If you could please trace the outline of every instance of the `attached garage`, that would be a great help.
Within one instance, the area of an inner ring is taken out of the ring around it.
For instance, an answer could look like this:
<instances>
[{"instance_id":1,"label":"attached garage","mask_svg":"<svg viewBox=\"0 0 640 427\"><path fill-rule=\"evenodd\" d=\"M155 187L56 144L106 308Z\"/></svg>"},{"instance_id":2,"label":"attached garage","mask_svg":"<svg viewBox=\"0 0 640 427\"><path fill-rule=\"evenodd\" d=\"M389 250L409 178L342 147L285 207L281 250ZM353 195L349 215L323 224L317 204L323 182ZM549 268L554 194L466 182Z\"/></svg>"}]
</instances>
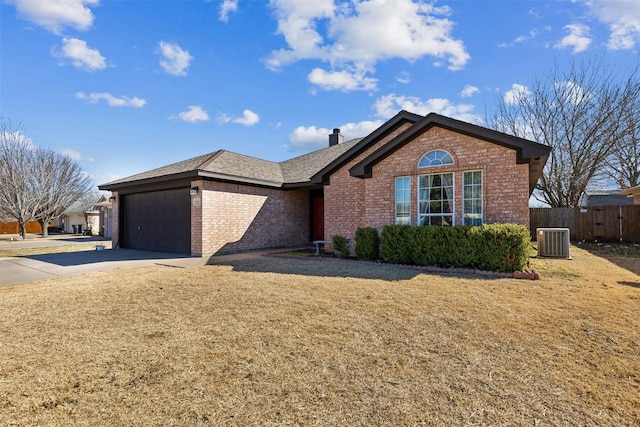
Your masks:
<instances>
[{"instance_id":1,"label":"attached garage","mask_svg":"<svg viewBox=\"0 0 640 427\"><path fill-rule=\"evenodd\" d=\"M121 239L121 246L125 248L187 254L191 254L191 217L189 187L176 189L129 194L122 196L121 214L122 218Z\"/></svg>"}]
</instances>

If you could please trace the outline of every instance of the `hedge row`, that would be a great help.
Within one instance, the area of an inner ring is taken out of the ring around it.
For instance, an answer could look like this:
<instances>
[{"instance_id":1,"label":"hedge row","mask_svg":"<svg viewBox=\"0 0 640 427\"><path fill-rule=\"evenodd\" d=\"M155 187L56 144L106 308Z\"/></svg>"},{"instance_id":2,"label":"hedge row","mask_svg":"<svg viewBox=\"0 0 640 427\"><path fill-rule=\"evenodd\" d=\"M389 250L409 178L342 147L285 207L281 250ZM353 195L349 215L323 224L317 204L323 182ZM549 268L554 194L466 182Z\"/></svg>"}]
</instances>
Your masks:
<instances>
[{"instance_id":1,"label":"hedge row","mask_svg":"<svg viewBox=\"0 0 640 427\"><path fill-rule=\"evenodd\" d=\"M446 268L473 268L489 271L511 272L524 269L528 261L529 254L530 238L528 229L522 225L504 224L492 224L480 226L460 226L450 227L430 226L384 225L380 242L380 255L384 261L392 263L435 266ZM358 229L356 236L356 256L361 259L376 259L378 252L378 234L375 228Z\"/></svg>"}]
</instances>

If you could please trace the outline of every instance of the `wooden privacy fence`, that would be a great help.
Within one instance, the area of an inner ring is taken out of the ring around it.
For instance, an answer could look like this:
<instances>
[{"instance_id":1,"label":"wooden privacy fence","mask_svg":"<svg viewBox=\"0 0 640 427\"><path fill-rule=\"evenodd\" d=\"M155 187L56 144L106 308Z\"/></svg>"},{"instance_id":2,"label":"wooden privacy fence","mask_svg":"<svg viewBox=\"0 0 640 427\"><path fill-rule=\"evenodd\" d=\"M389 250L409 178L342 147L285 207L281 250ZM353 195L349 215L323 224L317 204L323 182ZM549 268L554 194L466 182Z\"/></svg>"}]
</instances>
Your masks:
<instances>
[{"instance_id":1,"label":"wooden privacy fence","mask_svg":"<svg viewBox=\"0 0 640 427\"><path fill-rule=\"evenodd\" d=\"M19 234L19 227L18 222L0 222L0 234ZM30 221L25 224L27 233L41 233L42 229L40 225L37 221Z\"/></svg>"},{"instance_id":2,"label":"wooden privacy fence","mask_svg":"<svg viewBox=\"0 0 640 427\"><path fill-rule=\"evenodd\" d=\"M530 208L530 230L535 239L536 228L569 228L571 241L594 241L640 243L640 205L631 205L627 206L605 206L582 208Z\"/></svg>"}]
</instances>

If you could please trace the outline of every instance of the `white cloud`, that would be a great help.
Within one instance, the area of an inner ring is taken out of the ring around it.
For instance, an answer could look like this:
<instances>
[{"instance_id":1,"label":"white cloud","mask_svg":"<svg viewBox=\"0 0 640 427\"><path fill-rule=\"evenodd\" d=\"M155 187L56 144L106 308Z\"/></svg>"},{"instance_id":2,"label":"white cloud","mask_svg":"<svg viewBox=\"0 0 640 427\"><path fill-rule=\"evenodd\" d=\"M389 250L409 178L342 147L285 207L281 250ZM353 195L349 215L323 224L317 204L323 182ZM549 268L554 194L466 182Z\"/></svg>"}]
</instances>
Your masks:
<instances>
[{"instance_id":1,"label":"white cloud","mask_svg":"<svg viewBox=\"0 0 640 427\"><path fill-rule=\"evenodd\" d=\"M565 81L563 82L559 82L555 84L556 89L560 98L561 99L570 103L577 105L587 101L592 97L592 93L585 91L583 87L573 82L569 81Z\"/></svg>"},{"instance_id":2,"label":"white cloud","mask_svg":"<svg viewBox=\"0 0 640 427\"><path fill-rule=\"evenodd\" d=\"M199 106L193 105L189 106L187 111L178 113L178 115L173 115L168 118L172 119L176 119L192 123L203 121L209 121L210 119L208 113Z\"/></svg>"},{"instance_id":3,"label":"white cloud","mask_svg":"<svg viewBox=\"0 0 640 427\"><path fill-rule=\"evenodd\" d=\"M554 46L561 49L569 47L573 49L573 53L578 53L586 50L591 43L590 31L589 27L583 24L571 24L563 27L570 33Z\"/></svg>"},{"instance_id":4,"label":"white cloud","mask_svg":"<svg viewBox=\"0 0 640 427\"><path fill-rule=\"evenodd\" d=\"M105 59L98 50L90 48L87 44L86 41L75 38L65 38L62 39L63 45L59 50L54 49L52 53L55 56L71 60L72 65L77 68L92 72L98 70L106 69L106 63Z\"/></svg>"},{"instance_id":5,"label":"white cloud","mask_svg":"<svg viewBox=\"0 0 640 427\"><path fill-rule=\"evenodd\" d=\"M515 45L535 38L538 36L539 32L538 30L534 28L526 35L521 35L517 37L511 42L504 42L499 44L498 46L501 47L511 47Z\"/></svg>"},{"instance_id":6,"label":"white cloud","mask_svg":"<svg viewBox=\"0 0 640 427\"><path fill-rule=\"evenodd\" d=\"M248 127L257 124L260 120L258 115L250 110L249 111L248 109L243 111L243 116L232 121L235 123L243 125Z\"/></svg>"},{"instance_id":7,"label":"white cloud","mask_svg":"<svg viewBox=\"0 0 640 427\"><path fill-rule=\"evenodd\" d=\"M146 100L136 97L131 98L124 96L116 97L108 93L95 93L86 94L83 92L77 92L75 97L93 104L97 104L101 100L105 100L110 107L129 107L140 108L146 105Z\"/></svg>"},{"instance_id":8,"label":"white cloud","mask_svg":"<svg viewBox=\"0 0 640 427\"><path fill-rule=\"evenodd\" d=\"M480 92L479 88L475 86L471 85L466 85L463 89L460 94L461 97L470 97Z\"/></svg>"},{"instance_id":9,"label":"white cloud","mask_svg":"<svg viewBox=\"0 0 640 427\"><path fill-rule=\"evenodd\" d=\"M159 45L160 53L162 56L160 63L161 67L168 73L175 76L184 76L188 73L186 71L190 65L190 63L193 58L187 50L183 50L177 43L171 43L160 41Z\"/></svg>"},{"instance_id":10,"label":"white cloud","mask_svg":"<svg viewBox=\"0 0 640 427\"><path fill-rule=\"evenodd\" d=\"M307 152L327 147L332 129L313 126L298 126L289 136L290 146L293 152ZM338 126L345 141L366 136L385 123L380 119L379 121L364 121L357 123L348 123Z\"/></svg>"},{"instance_id":11,"label":"white cloud","mask_svg":"<svg viewBox=\"0 0 640 427\"><path fill-rule=\"evenodd\" d=\"M407 72L400 72L396 78L396 81L403 84L407 84L411 82L411 75Z\"/></svg>"},{"instance_id":12,"label":"white cloud","mask_svg":"<svg viewBox=\"0 0 640 427\"><path fill-rule=\"evenodd\" d=\"M9 132L5 130L0 130L1 136L0 134L0 139L5 141L9 141L25 145L27 149L34 150L37 148L32 139L23 134L21 131L17 131Z\"/></svg>"},{"instance_id":13,"label":"white cloud","mask_svg":"<svg viewBox=\"0 0 640 427\"><path fill-rule=\"evenodd\" d=\"M95 161L93 160L95 159L86 157L79 152L68 148L64 148L60 150L60 154L61 154L70 158L75 161L81 161L85 160L91 162Z\"/></svg>"},{"instance_id":14,"label":"white cloud","mask_svg":"<svg viewBox=\"0 0 640 427\"><path fill-rule=\"evenodd\" d=\"M514 105L518 103L520 99L528 97L531 93L530 89L524 85L516 84L512 84L512 88L504 94L503 98L505 102L509 105Z\"/></svg>"},{"instance_id":15,"label":"white cloud","mask_svg":"<svg viewBox=\"0 0 640 427\"><path fill-rule=\"evenodd\" d=\"M335 6L332 0L317 1L297 0L271 0L278 20L278 32L285 37L288 48L272 52L266 63L269 69L278 70L287 65L303 59L315 59L328 62L333 70L320 75L315 69L315 77L321 81L326 81L328 77L345 79L344 70L349 74L355 75L352 70L362 70L371 73L378 61L395 58L411 61L427 56L435 58L437 66L444 61L448 63L448 68L454 70L463 68L470 58L462 41L452 38L454 23L447 18L450 12L449 7L436 7L432 4L421 1L403 0L389 1L379 0L345 3ZM376 80L366 77L363 73L358 80L371 84ZM345 85L336 85L335 89L348 90Z\"/></svg>"},{"instance_id":16,"label":"white cloud","mask_svg":"<svg viewBox=\"0 0 640 427\"><path fill-rule=\"evenodd\" d=\"M374 108L378 117L389 118L403 110L422 115L426 115L432 112L455 118L472 123L480 123L481 117L473 113L474 106L469 104L454 104L449 100L442 98L434 98L423 101L416 97L408 96L398 96L393 94L380 97L375 103Z\"/></svg>"},{"instance_id":17,"label":"white cloud","mask_svg":"<svg viewBox=\"0 0 640 427\"><path fill-rule=\"evenodd\" d=\"M100 0L6 0L7 3L15 5L18 12L21 17L56 34L60 34L63 28L70 27L80 30L87 30L92 26L94 17L88 6L97 6Z\"/></svg>"},{"instance_id":18,"label":"white cloud","mask_svg":"<svg viewBox=\"0 0 640 427\"><path fill-rule=\"evenodd\" d=\"M220 21L224 22L228 22L229 14L237 12L238 8L238 0L224 0L220 7L220 12L219 17Z\"/></svg>"},{"instance_id":19,"label":"white cloud","mask_svg":"<svg viewBox=\"0 0 640 427\"><path fill-rule=\"evenodd\" d=\"M586 2L587 6L594 15L602 22L609 25L611 33L608 42L608 48L616 50L632 49L640 40L640 2L629 0L591 0Z\"/></svg>"},{"instance_id":20,"label":"white cloud","mask_svg":"<svg viewBox=\"0 0 640 427\"><path fill-rule=\"evenodd\" d=\"M354 90L375 90L378 79L370 78L365 76L365 71L355 71L351 72L346 70L338 71L332 71L328 72L319 68L315 68L308 76L310 82L326 90L341 90L346 92Z\"/></svg>"},{"instance_id":21,"label":"white cloud","mask_svg":"<svg viewBox=\"0 0 640 427\"><path fill-rule=\"evenodd\" d=\"M231 123L240 124L248 127L254 125L258 123L260 119L258 115L252 111L247 109L243 111L243 117L233 117L223 113L218 115L218 123L223 124Z\"/></svg>"}]
</instances>

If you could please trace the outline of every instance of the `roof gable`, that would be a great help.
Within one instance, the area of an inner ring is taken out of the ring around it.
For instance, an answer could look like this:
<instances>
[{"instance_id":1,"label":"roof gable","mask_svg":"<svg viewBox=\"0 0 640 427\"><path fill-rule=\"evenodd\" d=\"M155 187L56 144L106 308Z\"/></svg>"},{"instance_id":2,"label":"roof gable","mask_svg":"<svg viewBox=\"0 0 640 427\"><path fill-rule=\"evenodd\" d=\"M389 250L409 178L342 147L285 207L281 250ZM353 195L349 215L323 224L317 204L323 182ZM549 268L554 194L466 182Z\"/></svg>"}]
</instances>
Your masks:
<instances>
[{"instance_id":1,"label":"roof gable","mask_svg":"<svg viewBox=\"0 0 640 427\"><path fill-rule=\"evenodd\" d=\"M430 113L404 132L393 139L359 162L349 170L350 174L355 177L364 178L372 177L372 167L431 128L436 126L505 147L516 151L516 160L518 164L528 163L530 171L530 192L532 192L542 173L543 168L551 149L550 147L527 140L475 125L433 113Z\"/></svg>"},{"instance_id":2,"label":"roof gable","mask_svg":"<svg viewBox=\"0 0 640 427\"><path fill-rule=\"evenodd\" d=\"M392 118L386 122L370 134L361 140L351 149L344 153L315 173L310 179L311 183L319 184L328 182L328 179L331 174L368 148L404 124L409 123L413 124L423 119L422 116L402 110Z\"/></svg>"}]
</instances>

